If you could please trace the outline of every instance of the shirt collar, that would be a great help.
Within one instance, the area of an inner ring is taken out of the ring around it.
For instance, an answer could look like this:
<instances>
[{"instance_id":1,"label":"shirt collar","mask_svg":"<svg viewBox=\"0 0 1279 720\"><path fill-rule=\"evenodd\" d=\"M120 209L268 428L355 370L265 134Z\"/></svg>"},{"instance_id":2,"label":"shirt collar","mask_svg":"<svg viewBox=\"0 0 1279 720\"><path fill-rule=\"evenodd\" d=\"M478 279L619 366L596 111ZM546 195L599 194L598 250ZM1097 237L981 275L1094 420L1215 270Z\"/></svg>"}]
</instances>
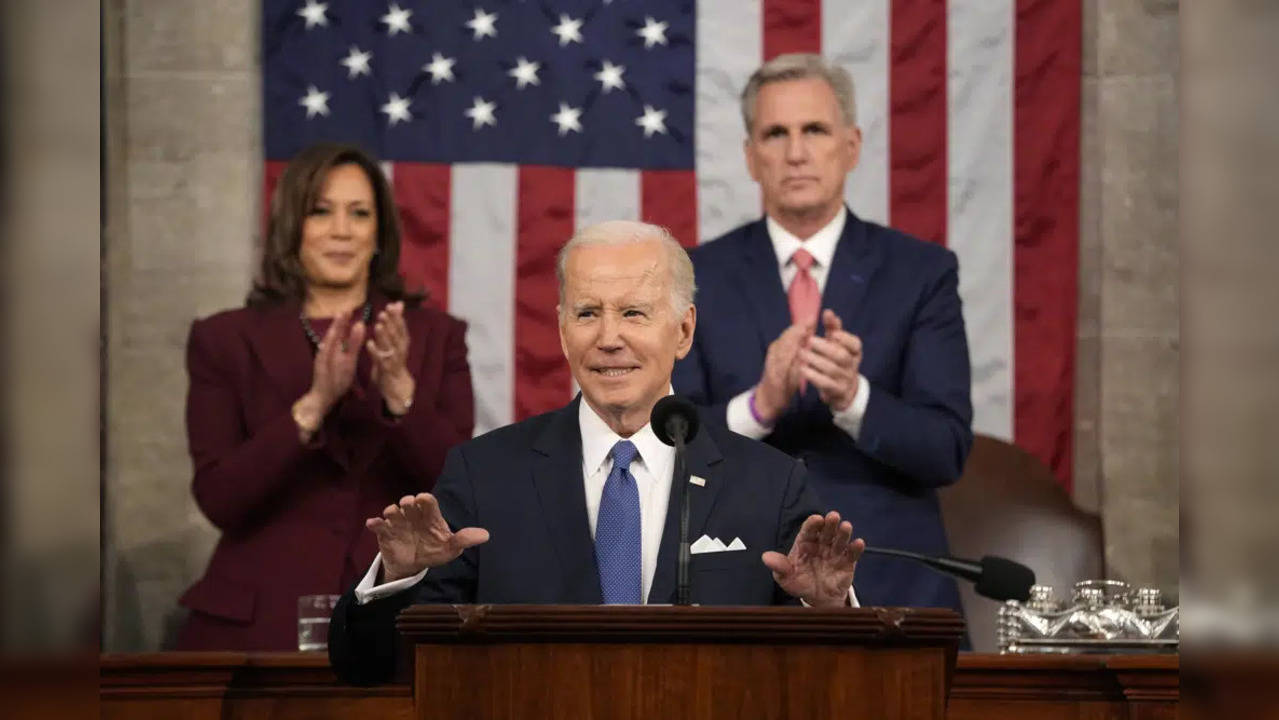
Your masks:
<instances>
[{"instance_id":1,"label":"shirt collar","mask_svg":"<svg viewBox=\"0 0 1279 720\"><path fill-rule=\"evenodd\" d=\"M802 240L788 231L770 216L766 216L766 226L776 254L779 266L784 267L789 263L794 252L801 247L807 250L813 257L817 265L829 269L839 239L842 234L847 218L847 209L841 205L838 213L830 222L806 240Z\"/></svg>"},{"instance_id":2,"label":"shirt collar","mask_svg":"<svg viewBox=\"0 0 1279 720\"><path fill-rule=\"evenodd\" d=\"M584 398L579 403L579 425L582 439L583 463L587 475L595 473L608 458L614 445L623 438L612 430L595 412ZM650 422L646 424L628 439L636 446L639 458L651 472L663 465L667 456L673 454L674 449L661 442L652 430ZM668 395L674 392L668 387Z\"/></svg>"}]
</instances>

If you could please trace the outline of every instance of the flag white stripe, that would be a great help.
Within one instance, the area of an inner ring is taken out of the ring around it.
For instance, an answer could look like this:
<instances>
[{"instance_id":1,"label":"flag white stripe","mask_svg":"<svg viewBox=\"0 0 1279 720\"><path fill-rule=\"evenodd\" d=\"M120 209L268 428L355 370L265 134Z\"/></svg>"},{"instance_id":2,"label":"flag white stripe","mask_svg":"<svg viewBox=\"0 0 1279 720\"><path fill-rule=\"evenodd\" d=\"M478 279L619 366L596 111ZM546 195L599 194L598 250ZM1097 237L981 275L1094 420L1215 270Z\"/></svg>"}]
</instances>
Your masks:
<instances>
[{"instance_id":1,"label":"flag white stripe","mask_svg":"<svg viewBox=\"0 0 1279 720\"><path fill-rule=\"evenodd\" d=\"M1013 377L1013 138L1012 134L1015 7L1013 0L950 0L948 7L948 245L959 255L960 289L969 341L973 377L974 431L1011 441L1014 414Z\"/></svg>"},{"instance_id":2,"label":"flag white stripe","mask_svg":"<svg viewBox=\"0 0 1279 720\"><path fill-rule=\"evenodd\" d=\"M449 312L469 323L467 339L476 410L475 435L512 423L514 416L514 305L518 187L518 170L515 166L492 164L457 164L452 167L450 222Z\"/></svg>"},{"instance_id":3,"label":"flag white stripe","mask_svg":"<svg viewBox=\"0 0 1279 720\"><path fill-rule=\"evenodd\" d=\"M622 219L637 220L641 218L640 201L640 178L639 171L627 169L579 169L576 174L575 189L575 228L579 229L602 221Z\"/></svg>"},{"instance_id":4,"label":"flag white stripe","mask_svg":"<svg viewBox=\"0 0 1279 720\"><path fill-rule=\"evenodd\" d=\"M865 220L886 224L889 216L889 138L888 107L890 32L890 0L823 0L821 49L825 58L850 72L853 78L857 122L862 132L862 149L859 163L845 185L845 200L857 215Z\"/></svg>"},{"instance_id":5,"label":"flag white stripe","mask_svg":"<svg viewBox=\"0 0 1279 720\"><path fill-rule=\"evenodd\" d=\"M748 78L761 62L762 54L761 0L699 0L697 4L697 25L695 134L698 205L699 243L709 241L743 223L758 218L761 212L759 189L746 171L742 148L745 135L741 120L739 95Z\"/></svg>"}]
</instances>

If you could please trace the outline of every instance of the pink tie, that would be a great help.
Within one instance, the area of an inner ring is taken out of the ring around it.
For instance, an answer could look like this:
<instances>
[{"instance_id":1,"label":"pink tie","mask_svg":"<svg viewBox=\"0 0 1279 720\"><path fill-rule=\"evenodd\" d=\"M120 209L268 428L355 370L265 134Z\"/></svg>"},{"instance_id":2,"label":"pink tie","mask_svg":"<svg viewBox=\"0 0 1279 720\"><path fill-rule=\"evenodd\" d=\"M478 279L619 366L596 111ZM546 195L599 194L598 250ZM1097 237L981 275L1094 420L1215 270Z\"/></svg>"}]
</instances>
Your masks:
<instances>
[{"instance_id":1,"label":"pink tie","mask_svg":"<svg viewBox=\"0 0 1279 720\"><path fill-rule=\"evenodd\" d=\"M798 270L787 291L792 322L796 324L807 322L815 324L818 318L821 301L820 292L816 282L809 272L814 260L809 252L801 248L793 253L791 260Z\"/></svg>"},{"instance_id":2,"label":"pink tie","mask_svg":"<svg viewBox=\"0 0 1279 720\"><path fill-rule=\"evenodd\" d=\"M820 309L821 299L817 283L809 272L814 260L809 252L801 248L792 255L791 260L797 268L797 272L788 289L788 297L792 320L796 324L807 322L816 323ZM805 393L807 389L807 379L801 379L800 392Z\"/></svg>"}]
</instances>

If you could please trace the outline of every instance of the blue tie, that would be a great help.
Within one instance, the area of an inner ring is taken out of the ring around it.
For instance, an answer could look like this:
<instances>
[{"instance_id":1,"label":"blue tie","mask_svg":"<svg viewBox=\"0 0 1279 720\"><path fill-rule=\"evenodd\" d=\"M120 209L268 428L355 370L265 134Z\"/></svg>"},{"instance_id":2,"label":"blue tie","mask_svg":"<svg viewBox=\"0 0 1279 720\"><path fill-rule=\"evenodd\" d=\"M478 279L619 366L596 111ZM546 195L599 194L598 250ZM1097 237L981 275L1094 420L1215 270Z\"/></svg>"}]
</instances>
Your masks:
<instances>
[{"instance_id":1,"label":"blue tie","mask_svg":"<svg viewBox=\"0 0 1279 720\"><path fill-rule=\"evenodd\" d=\"M604 486L598 513L595 541L595 549L604 604L641 604L641 514L637 484L628 467L638 453L631 441L621 440L612 448L613 466Z\"/></svg>"}]
</instances>

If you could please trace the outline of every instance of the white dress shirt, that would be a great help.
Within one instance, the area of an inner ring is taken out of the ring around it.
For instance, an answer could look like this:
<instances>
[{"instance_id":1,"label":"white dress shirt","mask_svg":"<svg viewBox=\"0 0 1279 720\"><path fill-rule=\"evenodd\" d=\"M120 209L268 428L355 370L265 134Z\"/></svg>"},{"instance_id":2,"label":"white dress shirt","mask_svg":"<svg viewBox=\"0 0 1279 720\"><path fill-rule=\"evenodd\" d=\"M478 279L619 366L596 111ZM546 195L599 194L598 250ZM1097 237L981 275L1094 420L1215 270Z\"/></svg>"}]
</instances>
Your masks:
<instances>
[{"instance_id":1,"label":"white dress shirt","mask_svg":"<svg viewBox=\"0 0 1279 720\"><path fill-rule=\"evenodd\" d=\"M770 216L766 217L766 227L776 254L783 288L788 289L798 270L792 259L797 249L804 248L814 258L809 273L816 283L820 293L824 293L826 283L837 245L847 220L847 210L843 206L829 223L807 239L801 239L789 232ZM772 426L760 424L750 410L749 401L754 388L750 388L733 398L727 405L727 423L730 429L740 434L756 439L763 438L773 430ZM842 411L832 410L833 422L856 441L869 402L870 386L864 375L859 374L858 388L851 404Z\"/></svg>"}]
</instances>

